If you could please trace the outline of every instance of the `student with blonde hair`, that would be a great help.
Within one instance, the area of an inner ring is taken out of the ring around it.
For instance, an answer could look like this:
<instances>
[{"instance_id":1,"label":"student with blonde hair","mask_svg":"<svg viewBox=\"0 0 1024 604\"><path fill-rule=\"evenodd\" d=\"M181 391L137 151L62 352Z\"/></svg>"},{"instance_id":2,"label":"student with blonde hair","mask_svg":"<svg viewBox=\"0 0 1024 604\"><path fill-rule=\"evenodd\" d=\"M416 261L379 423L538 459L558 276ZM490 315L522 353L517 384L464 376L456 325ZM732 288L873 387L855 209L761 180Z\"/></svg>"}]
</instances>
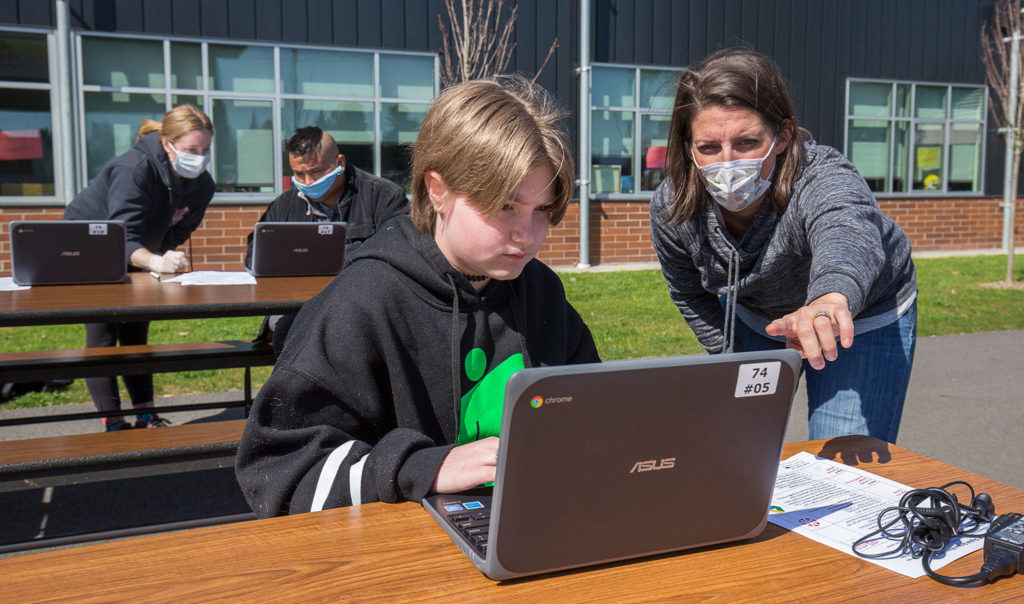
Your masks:
<instances>
[{"instance_id":1,"label":"student with blonde hair","mask_svg":"<svg viewBox=\"0 0 1024 604\"><path fill-rule=\"evenodd\" d=\"M465 82L446 89L428 110L414 146L411 215L393 219L360 247L351 264L298 314L283 353L256 400L238 450L236 474L247 499L259 518L378 501L418 500L430 492L459 492L494 480L505 381L523 367L599 361L589 329L567 301L559 277L535 258L551 225L560 222L573 191L574 171L566 136L558 127L559 113L543 90L520 78Z\"/></svg>"},{"instance_id":2,"label":"student with blonde hair","mask_svg":"<svg viewBox=\"0 0 1024 604\"><path fill-rule=\"evenodd\" d=\"M184 104L169 110L161 121L143 120L134 146L123 154L107 162L89 184L67 207L63 218L69 220L120 220L125 222L127 263L130 269L169 273L184 269L188 264L185 254L176 250L200 224L214 193L214 181L207 171L213 127L209 118L193 105ZM86 347L146 344L149 321L135 322L86 324ZM100 411L118 411L121 407L116 377L98 377L85 379L94 402ZM153 381L151 375L122 376L135 408L148 407L153 405ZM169 422L151 413L139 414L134 427L160 427ZM109 432L134 426L120 416L107 416L102 422Z\"/></svg>"}]
</instances>

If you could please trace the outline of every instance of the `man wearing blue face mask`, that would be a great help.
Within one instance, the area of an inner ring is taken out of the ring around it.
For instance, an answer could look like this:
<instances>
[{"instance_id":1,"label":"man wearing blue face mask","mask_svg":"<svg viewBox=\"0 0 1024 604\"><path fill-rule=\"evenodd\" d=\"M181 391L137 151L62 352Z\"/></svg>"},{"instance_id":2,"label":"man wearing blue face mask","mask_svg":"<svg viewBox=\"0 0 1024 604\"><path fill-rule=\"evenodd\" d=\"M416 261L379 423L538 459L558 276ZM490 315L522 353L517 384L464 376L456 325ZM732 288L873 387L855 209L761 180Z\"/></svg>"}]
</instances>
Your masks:
<instances>
[{"instance_id":1,"label":"man wearing blue face mask","mask_svg":"<svg viewBox=\"0 0 1024 604\"><path fill-rule=\"evenodd\" d=\"M293 175L291 181L293 186L274 200L260 218L259 222L346 222L346 258L351 258L354 251L384 223L394 217L408 212L408 200L403 189L390 181L365 172L347 161L330 134L315 126L309 126L298 129L285 145ZM273 341L275 351L279 351L293 315L282 317L268 317L261 328L258 339ZM248 235L245 267L251 267L253 242L253 233Z\"/></svg>"}]
</instances>

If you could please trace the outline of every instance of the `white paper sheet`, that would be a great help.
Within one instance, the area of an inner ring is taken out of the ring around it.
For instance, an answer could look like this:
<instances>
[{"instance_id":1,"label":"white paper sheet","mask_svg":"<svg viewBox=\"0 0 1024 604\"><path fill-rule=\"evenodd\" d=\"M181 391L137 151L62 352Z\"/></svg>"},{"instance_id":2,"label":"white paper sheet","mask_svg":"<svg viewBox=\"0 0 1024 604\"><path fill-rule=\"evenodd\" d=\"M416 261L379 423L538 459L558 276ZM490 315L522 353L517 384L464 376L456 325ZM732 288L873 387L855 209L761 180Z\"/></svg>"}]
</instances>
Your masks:
<instances>
[{"instance_id":1,"label":"white paper sheet","mask_svg":"<svg viewBox=\"0 0 1024 604\"><path fill-rule=\"evenodd\" d=\"M198 285L222 285L257 284L256 278L244 271L231 272L215 271L193 271L178 275L174 277L161 279L162 282L171 283L179 283L183 286Z\"/></svg>"},{"instance_id":2,"label":"white paper sheet","mask_svg":"<svg viewBox=\"0 0 1024 604\"><path fill-rule=\"evenodd\" d=\"M878 529L877 516L884 508L897 505L902 495L914 488L856 468L802 452L780 463L768 518L770 522L853 556L852 545L859 538ZM933 556L930 561L931 570L936 570L957 559L982 548L984 539L980 537L961 540L957 537L941 556ZM906 554L884 558L864 559L907 576L915 578L925 575L921 559ZM893 550L899 541L880 538L862 546L861 552ZM977 532L983 535L985 530L982 526Z\"/></svg>"},{"instance_id":3,"label":"white paper sheet","mask_svg":"<svg viewBox=\"0 0 1024 604\"><path fill-rule=\"evenodd\" d=\"M19 285L14 283L12 277L0 277L0 291L12 291L25 290L30 289L30 286L25 286Z\"/></svg>"}]
</instances>

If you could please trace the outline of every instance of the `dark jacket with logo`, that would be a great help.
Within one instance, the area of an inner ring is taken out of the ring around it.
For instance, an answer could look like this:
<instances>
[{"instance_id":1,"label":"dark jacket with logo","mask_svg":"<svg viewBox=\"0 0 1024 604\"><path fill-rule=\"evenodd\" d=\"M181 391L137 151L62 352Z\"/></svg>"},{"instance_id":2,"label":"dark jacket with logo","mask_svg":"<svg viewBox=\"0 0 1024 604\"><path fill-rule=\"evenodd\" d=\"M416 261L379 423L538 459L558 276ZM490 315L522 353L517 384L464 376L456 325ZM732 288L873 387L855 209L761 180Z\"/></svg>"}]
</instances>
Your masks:
<instances>
[{"instance_id":1,"label":"dark jacket with logo","mask_svg":"<svg viewBox=\"0 0 1024 604\"><path fill-rule=\"evenodd\" d=\"M67 220L123 220L126 228L126 254L128 258L138 249L143 248L159 255L182 244L200 224L214 193L214 182L209 173L205 171L196 178L178 180L173 173L168 157L161 144L159 132L152 132L140 138L130 150L108 162L84 190L80 192L66 208L63 218Z\"/></svg>"},{"instance_id":2,"label":"dark jacket with logo","mask_svg":"<svg viewBox=\"0 0 1024 604\"><path fill-rule=\"evenodd\" d=\"M374 234L382 224L395 216L408 213L408 200L403 189L390 181L373 175L358 168L347 161L344 172L345 188L339 201L341 221L346 222L346 259L350 259L360 244ZM315 211L308 199L298 191L297 187L292 187L274 200L260 218L259 222L317 222L323 220ZM247 241L245 266L251 268L253 236L250 232Z\"/></svg>"},{"instance_id":3,"label":"dark jacket with logo","mask_svg":"<svg viewBox=\"0 0 1024 604\"><path fill-rule=\"evenodd\" d=\"M279 361L254 403L236 457L236 474L245 496L259 518L378 501L420 500L429 491L445 456L455 444L468 442L498 433L505 382L517 368L599 361L589 329L566 299L560 278L537 259L528 263L519 277L510 281L491 281L480 294L445 258L430 234L417 232L407 216L392 220L356 252L350 265L299 312Z\"/></svg>"}]
</instances>

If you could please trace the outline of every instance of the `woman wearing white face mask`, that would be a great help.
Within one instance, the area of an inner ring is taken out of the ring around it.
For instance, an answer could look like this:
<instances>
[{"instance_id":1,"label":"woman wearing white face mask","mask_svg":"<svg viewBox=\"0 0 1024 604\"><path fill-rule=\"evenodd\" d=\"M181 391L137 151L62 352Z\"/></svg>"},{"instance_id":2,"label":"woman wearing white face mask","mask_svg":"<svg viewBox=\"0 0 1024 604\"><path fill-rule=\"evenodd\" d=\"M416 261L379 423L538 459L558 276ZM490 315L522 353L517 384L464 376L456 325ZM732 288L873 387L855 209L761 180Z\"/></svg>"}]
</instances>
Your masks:
<instances>
[{"instance_id":1,"label":"woman wearing white face mask","mask_svg":"<svg viewBox=\"0 0 1024 604\"><path fill-rule=\"evenodd\" d=\"M667 150L667 177L655 194L650 208L652 237L672 298L704 347L711 353L768 349L786 346L797 349L805 359L811 440L849 434L867 434L895 443L912 364L916 334L916 277L906 233L880 211L868 186L845 157L835 149L813 143L808 132L798 126L793 105L781 74L770 59L751 50L731 49L715 53L683 74L676 97Z\"/></svg>"},{"instance_id":2,"label":"woman wearing white face mask","mask_svg":"<svg viewBox=\"0 0 1024 604\"><path fill-rule=\"evenodd\" d=\"M120 220L125 222L127 263L130 270L145 270L160 273L173 273L187 268L189 263L184 253L176 250L200 224L214 193L214 181L207 171L213 128L210 119L193 105L180 105L167 112L161 122L143 119L134 147L123 154L109 161L65 209L64 220ZM146 344L149 322L86 324L86 347ZM115 411L121 408L116 378L86 378L92 399L100 411ZM151 406L153 399L152 375L122 377L135 407ZM153 414L140 414L135 427L154 427L165 425L166 421ZM108 431L132 427L123 417L113 416L103 422Z\"/></svg>"}]
</instances>

